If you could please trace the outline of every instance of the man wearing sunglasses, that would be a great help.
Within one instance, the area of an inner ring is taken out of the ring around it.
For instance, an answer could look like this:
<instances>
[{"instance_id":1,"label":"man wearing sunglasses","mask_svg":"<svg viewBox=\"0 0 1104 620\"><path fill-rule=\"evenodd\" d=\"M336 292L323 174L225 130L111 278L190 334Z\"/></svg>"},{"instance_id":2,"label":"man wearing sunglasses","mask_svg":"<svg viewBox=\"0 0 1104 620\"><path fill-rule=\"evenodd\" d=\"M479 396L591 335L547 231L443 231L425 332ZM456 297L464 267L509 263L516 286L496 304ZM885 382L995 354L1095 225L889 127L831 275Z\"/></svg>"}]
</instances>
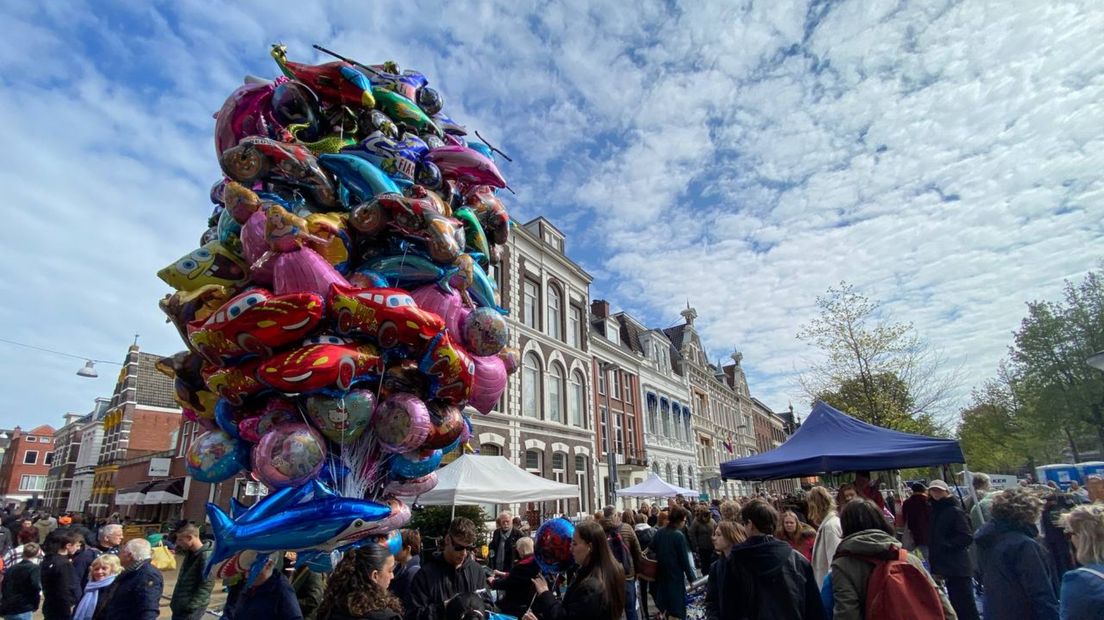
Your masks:
<instances>
[{"instance_id":1,"label":"man wearing sunglasses","mask_svg":"<svg viewBox=\"0 0 1104 620\"><path fill-rule=\"evenodd\" d=\"M473 593L486 586L483 568L474 560L473 553L476 547L476 527L468 518L457 517L451 523L440 550L432 555L413 579L410 592L411 604L406 611L406 620L439 620L444 617L445 602L459 594Z\"/></svg>"}]
</instances>

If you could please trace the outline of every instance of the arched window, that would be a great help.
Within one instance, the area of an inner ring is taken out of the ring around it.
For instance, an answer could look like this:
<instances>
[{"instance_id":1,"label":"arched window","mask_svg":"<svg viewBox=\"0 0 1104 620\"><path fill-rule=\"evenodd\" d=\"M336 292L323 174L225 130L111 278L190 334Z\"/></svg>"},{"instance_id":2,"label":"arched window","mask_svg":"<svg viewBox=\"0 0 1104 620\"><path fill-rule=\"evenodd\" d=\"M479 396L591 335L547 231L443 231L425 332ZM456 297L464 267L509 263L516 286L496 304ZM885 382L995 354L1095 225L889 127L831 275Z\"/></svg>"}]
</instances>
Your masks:
<instances>
[{"instance_id":1,"label":"arched window","mask_svg":"<svg viewBox=\"0 0 1104 620\"><path fill-rule=\"evenodd\" d=\"M673 482L673 469L671 465L667 463L666 468L666 476L665 480L668 482Z\"/></svg>"},{"instance_id":2,"label":"arched window","mask_svg":"<svg viewBox=\"0 0 1104 620\"><path fill-rule=\"evenodd\" d=\"M588 480L588 466L587 457L583 455L576 455L574 459L575 473L575 482L580 489L579 504L579 511L585 514L590 513L590 500Z\"/></svg>"},{"instance_id":3,"label":"arched window","mask_svg":"<svg viewBox=\"0 0 1104 620\"><path fill-rule=\"evenodd\" d=\"M684 425L685 437L686 441L691 441L693 437L692 429L691 412L688 408L683 408L684 415L684 419L683 421Z\"/></svg>"},{"instance_id":4,"label":"arched window","mask_svg":"<svg viewBox=\"0 0 1104 620\"><path fill-rule=\"evenodd\" d=\"M567 474L566 467L567 457L566 453L557 451L552 454L552 477L556 482L565 483ZM567 510L567 500L557 500L555 503L555 513L563 515Z\"/></svg>"},{"instance_id":5,"label":"arched window","mask_svg":"<svg viewBox=\"0 0 1104 620\"><path fill-rule=\"evenodd\" d=\"M548 393L548 419L560 423L567 423L564 415L565 411L564 400L565 393L564 384L564 373L560 363L552 362L549 368Z\"/></svg>"},{"instance_id":6,"label":"arched window","mask_svg":"<svg viewBox=\"0 0 1104 620\"><path fill-rule=\"evenodd\" d=\"M541 371L540 361L535 353L529 352L524 357L523 363L522 386L523 405L522 410L522 416L541 419L540 377Z\"/></svg>"},{"instance_id":7,"label":"arched window","mask_svg":"<svg viewBox=\"0 0 1104 620\"><path fill-rule=\"evenodd\" d=\"M675 439L680 441L683 439L682 434L682 428L680 418L680 405L677 403L672 403L671 407L673 424L674 436Z\"/></svg>"},{"instance_id":8,"label":"arched window","mask_svg":"<svg viewBox=\"0 0 1104 620\"><path fill-rule=\"evenodd\" d=\"M669 405L666 399L662 399L661 403L662 421L663 435L667 437L671 437L671 429Z\"/></svg>"},{"instance_id":9,"label":"arched window","mask_svg":"<svg viewBox=\"0 0 1104 620\"><path fill-rule=\"evenodd\" d=\"M542 451L535 449L530 449L525 451L525 469L538 475L542 475Z\"/></svg>"},{"instance_id":10,"label":"arched window","mask_svg":"<svg viewBox=\"0 0 1104 620\"><path fill-rule=\"evenodd\" d=\"M562 296L559 288L555 285L549 284L547 288L547 331L549 336L558 340L562 339Z\"/></svg>"},{"instance_id":11,"label":"arched window","mask_svg":"<svg viewBox=\"0 0 1104 620\"><path fill-rule=\"evenodd\" d=\"M677 486L681 487L685 487L684 475L684 471L681 463L677 468Z\"/></svg>"},{"instance_id":12,"label":"arched window","mask_svg":"<svg viewBox=\"0 0 1104 620\"><path fill-rule=\"evenodd\" d=\"M486 456L502 456L502 449L500 446L493 444L480 444L480 454Z\"/></svg>"},{"instance_id":13,"label":"arched window","mask_svg":"<svg viewBox=\"0 0 1104 620\"><path fill-rule=\"evenodd\" d=\"M691 489L696 489L695 484L694 471L692 465L688 469L688 482L687 487Z\"/></svg>"},{"instance_id":14,"label":"arched window","mask_svg":"<svg viewBox=\"0 0 1104 620\"><path fill-rule=\"evenodd\" d=\"M652 470L657 476L660 475L660 466L658 462L654 461L652 463Z\"/></svg>"},{"instance_id":15,"label":"arched window","mask_svg":"<svg viewBox=\"0 0 1104 620\"><path fill-rule=\"evenodd\" d=\"M654 435L657 433L657 418L658 400L655 394L649 392L646 396L646 400L648 420L647 423L648 432Z\"/></svg>"},{"instance_id":16,"label":"arched window","mask_svg":"<svg viewBox=\"0 0 1104 620\"><path fill-rule=\"evenodd\" d=\"M570 420L570 424L577 427L582 428L586 428L585 419L585 385L583 376L578 370L571 374L568 398L568 407Z\"/></svg>"}]
</instances>

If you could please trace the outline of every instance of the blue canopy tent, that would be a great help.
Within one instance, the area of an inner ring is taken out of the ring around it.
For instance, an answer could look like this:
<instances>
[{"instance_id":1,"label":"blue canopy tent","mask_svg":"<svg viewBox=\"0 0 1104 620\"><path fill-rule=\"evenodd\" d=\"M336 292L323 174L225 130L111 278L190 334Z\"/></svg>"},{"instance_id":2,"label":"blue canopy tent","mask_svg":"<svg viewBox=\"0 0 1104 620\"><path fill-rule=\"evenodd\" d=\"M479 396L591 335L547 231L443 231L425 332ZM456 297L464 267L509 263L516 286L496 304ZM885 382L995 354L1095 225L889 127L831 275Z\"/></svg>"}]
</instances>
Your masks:
<instances>
[{"instance_id":1,"label":"blue canopy tent","mask_svg":"<svg viewBox=\"0 0 1104 620\"><path fill-rule=\"evenodd\" d=\"M818 400L807 419L790 439L777 448L763 453L726 462L720 466L723 479L762 480L782 479L833 472L885 470L966 462L957 440L934 438L881 428L855 419Z\"/></svg>"}]
</instances>

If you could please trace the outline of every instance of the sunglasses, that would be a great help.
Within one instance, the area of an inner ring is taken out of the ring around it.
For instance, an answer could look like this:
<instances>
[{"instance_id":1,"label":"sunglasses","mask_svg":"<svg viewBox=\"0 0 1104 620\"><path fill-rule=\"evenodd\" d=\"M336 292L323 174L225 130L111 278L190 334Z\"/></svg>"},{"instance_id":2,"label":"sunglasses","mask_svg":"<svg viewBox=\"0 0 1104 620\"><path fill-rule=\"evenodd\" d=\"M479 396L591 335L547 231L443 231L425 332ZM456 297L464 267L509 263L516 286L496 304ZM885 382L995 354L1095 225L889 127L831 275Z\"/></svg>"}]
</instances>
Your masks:
<instances>
[{"instance_id":1,"label":"sunglasses","mask_svg":"<svg viewBox=\"0 0 1104 620\"><path fill-rule=\"evenodd\" d=\"M457 552L473 552L478 548L474 545L463 545L459 544L454 541L450 538L449 538L452 548Z\"/></svg>"}]
</instances>

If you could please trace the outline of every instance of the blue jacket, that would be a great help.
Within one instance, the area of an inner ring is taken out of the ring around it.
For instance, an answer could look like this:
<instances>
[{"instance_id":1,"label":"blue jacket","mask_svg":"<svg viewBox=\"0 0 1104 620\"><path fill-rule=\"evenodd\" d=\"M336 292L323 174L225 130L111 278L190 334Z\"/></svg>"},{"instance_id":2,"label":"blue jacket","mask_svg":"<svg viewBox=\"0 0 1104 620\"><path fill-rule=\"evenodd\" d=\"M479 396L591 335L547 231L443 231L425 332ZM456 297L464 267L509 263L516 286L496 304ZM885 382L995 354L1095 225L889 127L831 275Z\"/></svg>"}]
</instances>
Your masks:
<instances>
[{"instance_id":1,"label":"blue jacket","mask_svg":"<svg viewBox=\"0 0 1104 620\"><path fill-rule=\"evenodd\" d=\"M1068 572L1063 576L1061 590L1061 620L1095 620L1104 619L1104 579L1085 570L1078 569ZM1091 569L1104 575L1104 564L1089 564L1085 568Z\"/></svg>"},{"instance_id":2,"label":"blue jacket","mask_svg":"<svg viewBox=\"0 0 1104 620\"><path fill-rule=\"evenodd\" d=\"M159 617L160 600L163 590L163 578L159 570L147 560L132 568L126 569L116 577L114 594L104 610L106 620L155 620Z\"/></svg>"},{"instance_id":3,"label":"blue jacket","mask_svg":"<svg viewBox=\"0 0 1104 620\"><path fill-rule=\"evenodd\" d=\"M995 519L982 527L976 536L985 594L984 616L988 618L1038 620L1058 620L1059 608L1055 582L1045 551L1036 539L1038 532L1034 526L1015 524L999 519Z\"/></svg>"},{"instance_id":4,"label":"blue jacket","mask_svg":"<svg viewBox=\"0 0 1104 620\"><path fill-rule=\"evenodd\" d=\"M242 591L229 614L225 613L223 618L227 620L250 620L254 619L273 620L304 620L295 592L286 578L282 573L276 573L254 588Z\"/></svg>"}]
</instances>

